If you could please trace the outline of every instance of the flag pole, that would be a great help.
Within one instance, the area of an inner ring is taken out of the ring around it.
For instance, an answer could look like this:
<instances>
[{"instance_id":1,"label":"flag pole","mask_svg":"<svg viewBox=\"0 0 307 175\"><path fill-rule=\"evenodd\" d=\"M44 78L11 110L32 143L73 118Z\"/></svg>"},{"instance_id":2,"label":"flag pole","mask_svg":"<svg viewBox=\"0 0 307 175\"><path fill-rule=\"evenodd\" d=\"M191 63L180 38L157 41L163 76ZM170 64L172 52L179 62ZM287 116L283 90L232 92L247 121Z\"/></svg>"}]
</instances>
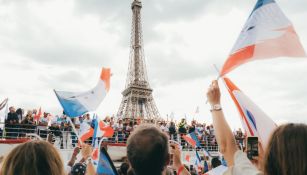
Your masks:
<instances>
[{"instance_id":1,"label":"flag pole","mask_svg":"<svg viewBox=\"0 0 307 175\"><path fill-rule=\"evenodd\" d=\"M221 77L220 72L217 66L215 65L217 64L213 64L213 68L214 67L218 74L217 80L219 80Z\"/></svg>"},{"instance_id":2,"label":"flag pole","mask_svg":"<svg viewBox=\"0 0 307 175\"><path fill-rule=\"evenodd\" d=\"M81 145L83 144L83 142L79 136L76 129L74 124L69 116L68 115L68 120L72 127L73 131L76 135L77 138Z\"/></svg>"},{"instance_id":3,"label":"flag pole","mask_svg":"<svg viewBox=\"0 0 307 175\"><path fill-rule=\"evenodd\" d=\"M213 64L213 66L217 72L218 74L218 76L216 80L218 81L221 77L220 72L217 66L215 65L217 64ZM206 105L208 102L208 98L206 101Z\"/></svg>"}]
</instances>

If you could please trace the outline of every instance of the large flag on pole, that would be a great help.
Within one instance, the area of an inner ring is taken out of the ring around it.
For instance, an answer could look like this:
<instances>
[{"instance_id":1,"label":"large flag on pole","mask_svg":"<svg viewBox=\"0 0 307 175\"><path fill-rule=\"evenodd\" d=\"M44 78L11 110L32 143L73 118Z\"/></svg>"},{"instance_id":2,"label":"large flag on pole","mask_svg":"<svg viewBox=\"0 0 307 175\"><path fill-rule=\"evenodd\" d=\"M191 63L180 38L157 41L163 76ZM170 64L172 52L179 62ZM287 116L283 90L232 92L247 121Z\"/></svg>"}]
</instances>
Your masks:
<instances>
[{"instance_id":1,"label":"large flag on pole","mask_svg":"<svg viewBox=\"0 0 307 175\"><path fill-rule=\"evenodd\" d=\"M258 137L264 149L267 145L271 134L277 126L271 118L269 117L255 104L233 83L227 78L223 78L226 86L239 112L241 116L241 119L243 126L247 132L248 136L253 136Z\"/></svg>"},{"instance_id":2,"label":"large flag on pole","mask_svg":"<svg viewBox=\"0 0 307 175\"><path fill-rule=\"evenodd\" d=\"M58 91L54 91L58 99L64 110L66 115L70 117L76 117L82 115L87 112L96 110L97 108L105 97L110 87L110 82L111 70L108 68L102 68L102 71L98 82L96 86L92 89L88 91L84 92L76 92Z\"/></svg>"},{"instance_id":3,"label":"large flag on pole","mask_svg":"<svg viewBox=\"0 0 307 175\"><path fill-rule=\"evenodd\" d=\"M221 77L222 76L244 63L258 59L266 59L278 57L305 57L306 54L301 44L292 24L284 14L274 0L258 0L258 1L252 12L246 22L231 52L220 73Z\"/></svg>"}]
</instances>

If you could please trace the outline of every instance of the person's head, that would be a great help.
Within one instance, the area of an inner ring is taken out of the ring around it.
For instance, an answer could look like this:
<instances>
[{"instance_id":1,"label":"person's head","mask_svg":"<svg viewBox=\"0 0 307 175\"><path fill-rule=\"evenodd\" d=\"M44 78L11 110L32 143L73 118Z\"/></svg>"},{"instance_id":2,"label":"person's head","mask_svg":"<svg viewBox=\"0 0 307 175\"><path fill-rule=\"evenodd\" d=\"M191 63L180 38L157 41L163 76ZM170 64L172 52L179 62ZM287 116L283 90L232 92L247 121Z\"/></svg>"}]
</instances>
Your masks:
<instances>
[{"instance_id":1,"label":"person's head","mask_svg":"<svg viewBox=\"0 0 307 175\"><path fill-rule=\"evenodd\" d=\"M15 113L15 109L12 105L10 108L9 106L9 110L11 113Z\"/></svg>"},{"instance_id":2,"label":"person's head","mask_svg":"<svg viewBox=\"0 0 307 175\"><path fill-rule=\"evenodd\" d=\"M32 116L32 111L30 110L27 111L27 116Z\"/></svg>"},{"instance_id":3,"label":"person's head","mask_svg":"<svg viewBox=\"0 0 307 175\"><path fill-rule=\"evenodd\" d=\"M19 145L12 150L7 156L4 161L2 165L1 172L0 174L7 175L16 175L14 174L23 175L42 175L40 174L49 175L64 175L65 173L64 169L63 162L58 152L55 147L54 147L49 143L45 141L31 141Z\"/></svg>"},{"instance_id":4,"label":"person's head","mask_svg":"<svg viewBox=\"0 0 307 175\"><path fill-rule=\"evenodd\" d=\"M19 107L16 111L16 112L18 115L22 115L23 114L23 110L20 108Z\"/></svg>"},{"instance_id":5,"label":"person's head","mask_svg":"<svg viewBox=\"0 0 307 175\"><path fill-rule=\"evenodd\" d=\"M216 157L214 158L212 158L211 162L212 168L215 168L221 165L221 161Z\"/></svg>"},{"instance_id":6,"label":"person's head","mask_svg":"<svg viewBox=\"0 0 307 175\"><path fill-rule=\"evenodd\" d=\"M127 175L129 167L129 164L125 162L121 164L120 169L121 175Z\"/></svg>"},{"instance_id":7,"label":"person's head","mask_svg":"<svg viewBox=\"0 0 307 175\"><path fill-rule=\"evenodd\" d=\"M138 127L130 136L127 143L127 156L131 166L134 171L136 175L157 175L161 174L170 160L169 149L168 139L165 133L164 133L154 125L147 124L143 124Z\"/></svg>"},{"instance_id":8,"label":"person's head","mask_svg":"<svg viewBox=\"0 0 307 175\"><path fill-rule=\"evenodd\" d=\"M43 117L46 118L48 117L48 113L44 112Z\"/></svg>"},{"instance_id":9,"label":"person's head","mask_svg":"<svg viewBox=\"0 0 307 175\"><path fill-rule=\"evenodd\" d=\"M34 114L38 113L37 112L37 109L33 109L32 112Z\"/></svg>"},{"instance_id":10,"label":"person's head","mask_svg":"<svg viewBox=\"0 0 307 175\"><path fill-rule=\"evenodd\" d=\"M307 125L303 124L287 124L278 127L273 133L266 149L266 153L264 163L264 173L267 175L273 175L277 174L282 175L292 175L307 174Z\"/></svg>"},{"instance_id":11,"label":"person's head","mask_svg":"<svg viewBox=\"0 0 307 175\"><path fill-rule=\"evenodd\" d=\"M74 164L74 165L71 170L70 175L85 175L86 173L86 165L82 163L78 163Z\"/></svg>"}]
</instances>

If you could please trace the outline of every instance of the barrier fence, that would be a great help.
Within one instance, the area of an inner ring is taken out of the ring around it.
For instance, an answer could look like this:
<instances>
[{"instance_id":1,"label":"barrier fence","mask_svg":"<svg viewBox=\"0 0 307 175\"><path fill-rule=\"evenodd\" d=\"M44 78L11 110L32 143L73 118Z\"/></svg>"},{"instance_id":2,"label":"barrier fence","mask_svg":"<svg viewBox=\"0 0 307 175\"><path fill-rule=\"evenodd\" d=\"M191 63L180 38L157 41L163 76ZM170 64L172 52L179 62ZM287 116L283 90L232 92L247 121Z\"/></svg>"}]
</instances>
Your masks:
<instances>
[{"instance_id":1,"label":"barrier fence","mask_svg":"<svg viewBox=\"0 0 307 175\"><path fill-rule=\"evenodd\" d=\"M71 126L61 126L57 127L49 126L50 127L44 126L35 125L27 124L17 124L11 125L5 124L4 128L0 130L0 137L3 139L14 139L29 138L29 136L37 135L43 139L51 141L55 146L61 149L69 149L73 148L77 146L78 140L76 134L80 134L78 128L77 131L79 133L73 133ZM217 152L219 150L218 146L215 141L214 136L209 135L204 137L201 137L200 142L201 147L197 149L205 149L210 152L211 151ZM130 134L130 132L119 131L115 131L113 137L108 138L107 142L115 144L118 143L121 145L126 144L128 138ZM173 140L181 144L182 148L185 150L193 150L193 148L182 138L182 134L175 134L169 135L170 140ZM91 138L87 140L86 139L85 143L92 144L92 138Z\"/></svg>"}]
</instances>

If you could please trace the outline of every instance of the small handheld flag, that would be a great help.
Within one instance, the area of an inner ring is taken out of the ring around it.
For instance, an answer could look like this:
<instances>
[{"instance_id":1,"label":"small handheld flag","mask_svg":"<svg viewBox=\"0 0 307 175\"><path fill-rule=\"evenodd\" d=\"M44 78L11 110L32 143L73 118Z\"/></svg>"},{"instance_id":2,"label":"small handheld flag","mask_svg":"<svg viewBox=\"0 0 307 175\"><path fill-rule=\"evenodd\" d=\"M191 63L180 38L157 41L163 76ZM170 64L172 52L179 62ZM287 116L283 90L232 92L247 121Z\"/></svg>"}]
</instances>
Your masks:
<instances>
[{"instance_id":1,"label":"small handheld flag","mask_svg":"<svg viewBox=\"0 0 307 175\"><path fill-rule=\"evenodd\" d=\"M101 148L99 158L97 169L97 175L117 175L117 171L115 167L106 150L104 149L106 148Z\"/></svg>"},{"instance_id":2,"label":"small handheld flag","mask_svg":"<svg viewBox=\"0 0 307 175\"><path fill-rule=\"evenodd\" d=\"M181 137L194 148L199 147L201 146L199 141L195 133L193 132L186 135L184 135Z\"/></svg>"},{"instance_id":3,"label":"small handheld flag","mask_svg":"<svg viewBox=\"0 0 307 175\"><path fill-rule=\"evenodd\" d=\"M111 70L108 68L102 68L101 74L98 82L96 86L92 89L88 91L84 92L74 92L58 91L54 90L55 93L60 103L64 110L66 115L70 117L77 117L82 115L87 112L96 110L97 108L105 97L110 87L110 82Z\"/></svg>"}]
</instances>

